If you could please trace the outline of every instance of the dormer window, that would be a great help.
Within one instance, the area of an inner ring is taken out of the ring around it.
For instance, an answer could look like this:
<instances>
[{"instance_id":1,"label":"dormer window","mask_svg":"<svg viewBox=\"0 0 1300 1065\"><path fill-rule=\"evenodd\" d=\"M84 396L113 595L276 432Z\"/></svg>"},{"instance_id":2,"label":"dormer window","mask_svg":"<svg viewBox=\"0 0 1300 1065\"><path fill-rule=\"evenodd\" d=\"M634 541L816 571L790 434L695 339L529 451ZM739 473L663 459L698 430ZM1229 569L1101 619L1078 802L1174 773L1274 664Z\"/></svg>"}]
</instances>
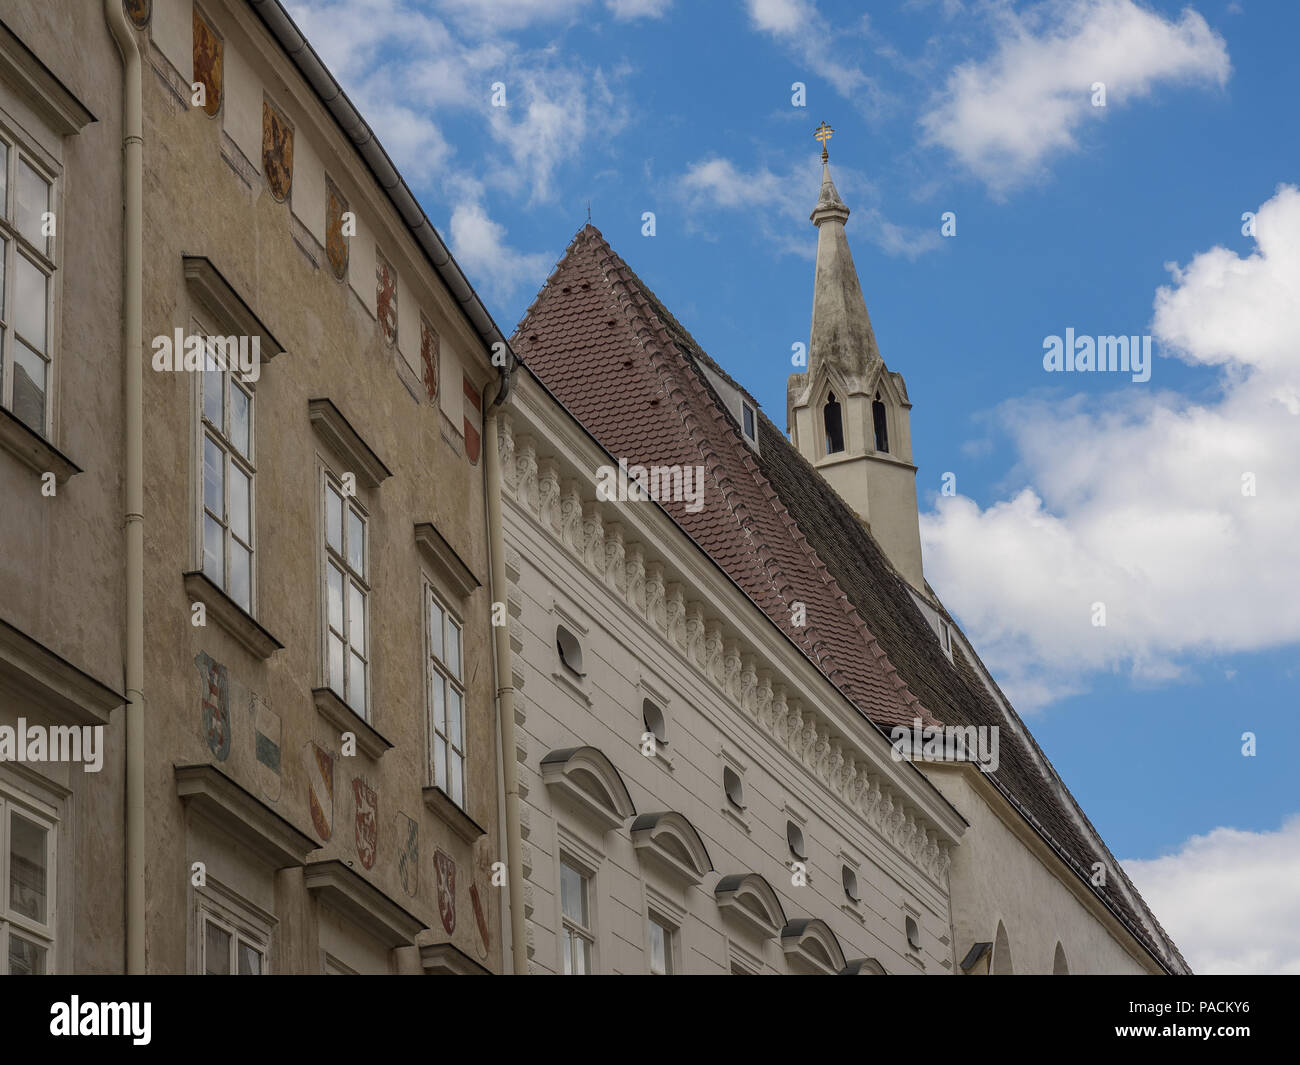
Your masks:
<instances>
[{"instance_id":1,"label":"dormer window","mask_svg":"<svg viewBox=\"0 0 1300 1065\"><path fill-rule=\"evenodd\" d=\"M875 443L875 450L878 452L889 453L889 448L886 411L885 405L878 391L872 404L872 409Z\"/></svg>"},{"instance_id":2,"label":"dormer window","mask_svg":"<svg viewBox=\"0 0 1300 1065\"><path fill-rule=\"evenodd\" d=\"M748 403L742 402L742 431L747 440L754 443L756 440L756 413L754 407Z\"/></svg>"},{"instance_id":3,"label":"dormer window","mask_svg":"<svg viewBox=\"0 0 1300 1065\"><path fill-rule=\"evenodd\" d=\"M841 407L834 394L830 393L824 408L824 425L825 431L826 453L831 454L842 452L844 448Z\"/></svg>"}]
</instances>

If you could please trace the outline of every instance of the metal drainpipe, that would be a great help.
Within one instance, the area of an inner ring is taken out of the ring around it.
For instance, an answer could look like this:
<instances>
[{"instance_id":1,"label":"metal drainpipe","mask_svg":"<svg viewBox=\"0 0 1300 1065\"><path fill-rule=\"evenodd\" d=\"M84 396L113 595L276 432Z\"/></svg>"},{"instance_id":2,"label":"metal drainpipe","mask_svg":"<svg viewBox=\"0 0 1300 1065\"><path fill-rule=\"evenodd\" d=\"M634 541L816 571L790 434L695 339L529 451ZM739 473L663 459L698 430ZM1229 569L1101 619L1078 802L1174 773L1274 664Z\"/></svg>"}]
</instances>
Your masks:
<instances>
[{"instance_id":1,"label":"metal drainpipe","mask_svg":"<svg viewBox=\"0 0 1300 1065\"><path fill-rule=\"evenodd\" d=\"M119 0L104 0L105 19L123 57L124 71L122 110L124 182L123 221L123 334L126 456L125 481L126 591L126 640L125 687L127 696L126 751L126 969L129 975L146 973L145 926L146 901L145 884L144 659L143 571L144 567L142 357L143 134L142 111L142 63L137 40Z\"/></svg>"},{"instance_id":2,"label":"metal drainpipe","mask_svg":"<svg viewBox=\"0 0 1300 1065\"><path fill-rule=\"evenodd\" d=\"M514 974L528 974L525 921L523 906L522 848L519 811L518 768L515 752L515 733L513 667L508 624L493 627L497 692L496 699L501 748L501 759L504 791L510 923ZM490 554L490 592L493 603L507 603L507 591L501 499L500 459L497 430L498 407L508 394L508 377L499 377L487 385L483 394L484 418L485 485Z\"/></svg>"}]
</instances>

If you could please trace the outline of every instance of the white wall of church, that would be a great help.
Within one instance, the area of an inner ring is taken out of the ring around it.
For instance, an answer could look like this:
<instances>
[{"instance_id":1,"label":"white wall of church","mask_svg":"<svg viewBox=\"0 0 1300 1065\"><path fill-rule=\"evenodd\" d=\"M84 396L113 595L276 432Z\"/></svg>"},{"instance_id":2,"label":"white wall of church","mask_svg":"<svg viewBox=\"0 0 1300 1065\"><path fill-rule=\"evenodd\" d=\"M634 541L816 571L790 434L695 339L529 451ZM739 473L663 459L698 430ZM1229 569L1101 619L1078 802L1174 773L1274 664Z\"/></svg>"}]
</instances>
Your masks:
<instances>
[{"instance_id":1,"label":"white wall of church","mask_svg":"<svg viewBox=\"0 0 1300 1065\"><path fill-rule=\"evenodd\" d=\"M958 962L975 942L995 942L1000 921L1006 931L1013 974L1052 974L1057 942L1062 946L1070 974L1140 974L1159 971L1153 960L1144 964L1134 957L1049 866L1045 864L984 800L967 776L969 769L926 765L933 783L970 823L961 847L954 849L950 874L953 925ZM984 960L972 972L985 972Z\"/></svg>"}]
</instances>

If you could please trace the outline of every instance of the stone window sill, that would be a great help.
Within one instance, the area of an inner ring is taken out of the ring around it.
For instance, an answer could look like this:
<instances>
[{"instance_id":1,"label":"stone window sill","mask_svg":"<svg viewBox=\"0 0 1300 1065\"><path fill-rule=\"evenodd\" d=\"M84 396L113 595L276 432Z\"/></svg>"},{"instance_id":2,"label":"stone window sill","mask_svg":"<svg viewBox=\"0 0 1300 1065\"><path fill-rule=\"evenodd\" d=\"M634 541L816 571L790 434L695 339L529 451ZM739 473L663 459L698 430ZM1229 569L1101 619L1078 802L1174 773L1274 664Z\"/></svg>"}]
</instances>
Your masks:
<instances>
[{"instance_id":1,"label":"stone window sill","mask_svg":"<svg viewBox=\"0 0 1300 1065\"><path fill-rule=\"evenodd\" d=\"M82 470L42 436L33 430L8 410L0 407L0 445L20 461L38 474L54 472L56 483L61 484Z\"/></svg>"},{"instance_id":2,"label":"stone window sill","mask_svg":"<svg viewBox=\"0 0 1300 1065\"><path fill-rule=\"evenodd\" d=\"M188 571L183 574L185 591L192 601L203 602L207 615L215 620L253 654L262 659L269 659L274 652L284 648L282 644L250 614L241 607L201 571Z\"/></svg>"},{"instance_id":3,"label":"stone window sill","mask_svg":"<svg viewBox=\"0 0 1300 1065\"><path fill-rule=\"evenodd\" d=\"M358 749L372 760L377 760L394 745L384 737L331 689L327 687L312 689L313 699L318 713L342 733L350 732L355 735Z\"/></svg>"}]
</instances>

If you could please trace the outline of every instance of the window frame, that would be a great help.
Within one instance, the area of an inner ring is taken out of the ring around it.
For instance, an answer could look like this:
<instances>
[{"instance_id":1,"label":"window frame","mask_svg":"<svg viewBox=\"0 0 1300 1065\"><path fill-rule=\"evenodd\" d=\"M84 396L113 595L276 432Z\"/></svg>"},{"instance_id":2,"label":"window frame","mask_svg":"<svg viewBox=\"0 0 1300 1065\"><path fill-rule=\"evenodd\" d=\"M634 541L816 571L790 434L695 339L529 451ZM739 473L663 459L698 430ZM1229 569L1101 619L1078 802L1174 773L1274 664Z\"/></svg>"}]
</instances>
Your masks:
<instances>
[{"instance_id":1,"label":"window frame","mask_svg":"<svg viewBox=\"0 0 1300 1065\"><path fill-rule=\"evenodd\" d=\"M460 613L450 608L446 600L426 578L423 595L426 710L426 762L429 784L440 789L460 809L467 810L468 797L467 778L467 753L465 661L465 627ZM458 633L458 653L457 674L453 677L446 659L435 654L433 646L432 608L435 604L439 609L443 624L442 643L445 655L448 631L454 627ZM449 713L451 690L459 696L459 749L452 741L450 730L451 717ZM434 694L438 684L443 685L443 704L444 730L437 730ZM460 761L460 799L452 789L451 754L459 755ZM443 741L446 755L444 784L438 781L437 741L440 737Z\"/></svg>"},{"instance_id":2,"label":"window frame","mask_svg":"<svg viewBox=\"0 0 1300 1065\"><path fill-rule=\"evenodd\" d=\"M372 722L371 688L373 659L371 649L372 591L370 558L372 531L369 510L356 493L345 493L342 480L328 465L321 463L317 496L319 511L318 530L319 542L320 654L321 686L327 688L364 721ZM363 644L361 657L365 673L362 692L363 706L357 707L349 696L353 647L350 636L350 589L355 582L361 592L363 616ZM329 587L329 569L336 564L343 578L341 633L335 633L330 620ZM358 575L347 559L349 515L354 510L363 529L362 572ZM328 494L332 490L341 500L340 548L336 551L329 541L328 516ZM330 639L337 634L343 643L342 691L334 686L330 661Z\"/></svg>"},{"instance_id":3,"label":"window frame","mask_svg":"<svg viewBox=\"0 0 1300 1065\"><path fill-rule=\"evenodd\" d=\"M741 403L742 409L741 424L742 436L751 442L757 442L757 415L756 408L742 399ZM747 420L749 424L748 429L746 425Z\"/></svg>"},{"instance_id":4,"label":"window frame","mask_svg":"<svg viewBox=\"0 0 1300 1065\"><path fill-rule=\"evenodd\" d=\"M207 370L206 361L211 354L205 343L205 368L194 375L195 428L194 435L196 482L194 500L195 569L201 573L250 616L256 618L258 613L257 488L257 406L255 382L236 381L237 368L222 370L221 427L215 426L208 417L205 403ZM222 504L225 513L217 520L222 536L222 579L218 581L206 568L206 523L209 513L206 498L206 444L210 437L222 456ZM248 541L244 542L233 529L230 519L230 469L233 464L249 482L248 521ZM240 602L230 585L232 541L238 542L249 553L249 596L247 605ZM240 451L231 431L232 394L236 388L248 396L248 455ZM218 335L196 315L190 319L191 333L205 338Z\"/></svg>"},{"instance_id":5,"label":"window frame","mask_svg":"<svg viewBox=\"0 0 1300 1065\"><path fill-rule=\"evenodd\" d=\"M595 895L596 875L586 864L575 858L568 851L561 851L557 863L558 881L556 895L556 903L559 913L559 934L557 938L557 946L560 956L559 972L564 975L596 975L596 951L597 937ZM563 901L563 884L565 867L577 874L583 884L586 915L586 925L565 913ZM574 973L573 943L580 940L588 945L586 972Z\"/></svg>"},{"instance_id":6,"label":"window frame","mask_svg":"<svg viewBox=\"0 0 1300 1065\"><path fill-rule=\"evenodd\" d=\"M0 406L45 440L53 439L54 413L60 327L58 308L61 277L59 267L60 231L57 224L60 210L62 172L29 140L16 132L20 127L0 110L0 144L6 149L4 169L4 195L0 203L0 238L4 246L0 256L0 311ZM23 340L23 345L43 363L45 371L42 420L39 428L31 426L12 409L15 362L15 345L20 342L12 314L6 317L6 306L12 298L18 258L20 253L45 279L45 343L42 350ZM45 248L40 248L20 231L16 217L19 163L24 161L48 186L47 210L55 219L55 234L44 238Z\"/></svg>"},{"instance_id":7,"label":"window frame","mask_svg":"<svg viewBox=\"0 0 1300 1065\"><path fill-rule=\"evenodd\" d=\"M651 949L647 954L647 970L649 975L678 975L677 945L680 931L680 925L666 917L657 909L649 907L647 919L647 932L648 942ZM653 953L653 930L656 926L662 931L664 944L664 970L660 972L654 968Z\"/></svg>"},{"instance_id":8,"label":"window frame","mask_svg":"<svg viewBox=\"0 0 1300 1065\"><path fill-rule=\"evenodd\" d=\"M250 932L246 927L224 915L214 911L213 907L204 900L200 900L197 909L198 926L197 957L198 972L202 975L268 975L270 971L270 948L269 937L257 932ZM207 969L207 941L206 932L209 923L227 933L230 938L229 972L222 974L208 974ZM256 951L262 960L259 972L255 974L242 974L238 973L239 945L247 945Z\"/></svg>"},{"instance_id":9,"label":"window frame","mask_svg":"<svg viewBox=\"0 0 1300 1065\"><path fill-rule=\"evenodd\" d=\"M20 937L45 951L43 976L56 973L58 871L57 866L58 831L59 819L42 811L20 794L0 788L0 965L5 973L9 972L9 940L14 928ZM10 903L11 824L13 816L21 816L46 832L45 861L45 891L46 921L40 922L12 910Z\"/></svg>"}]
</instances>

